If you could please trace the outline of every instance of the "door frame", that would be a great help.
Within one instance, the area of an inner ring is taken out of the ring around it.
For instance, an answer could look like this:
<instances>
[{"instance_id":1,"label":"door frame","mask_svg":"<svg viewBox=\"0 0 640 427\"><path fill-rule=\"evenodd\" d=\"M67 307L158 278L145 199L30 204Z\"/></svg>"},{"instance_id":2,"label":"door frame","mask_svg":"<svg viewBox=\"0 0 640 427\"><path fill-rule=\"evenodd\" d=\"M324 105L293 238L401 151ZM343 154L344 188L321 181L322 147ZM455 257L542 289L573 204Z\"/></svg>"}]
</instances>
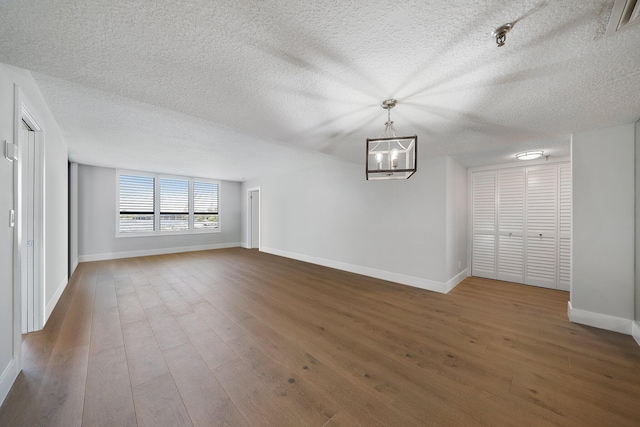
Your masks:
<instances>
[{"instance_id":1,"label":"door frame","mask_svg":"<svg viewBox=\"0 0 640 427\"><path fill-rule=\"evenodd\" d=\"M546 165L557 163L567 163L571 164L571 157L561 157L528 161L517 163L513 162L501 164L468 168L467 171L467 255L469 270L469 275L473 276L473 271L472 267L473 263L473 175L474 172L488 171L492 170L497 171L502 169L515 168L525 168L533 166ZM555 272L557 276L558 271Z\"/></svg>"},{"instance_id":2,"label":"door frame","mask_svg":"<svg viewBox=\"0 0 640 427\"><path fill-rule=\"evenodd\" d=\"M17 84L15 85L14 132L14 142L18 148L18 159L14 167L14 202L16 214L16 223L14 233L14 288L17 301L17 312L14 318L17 322L18 340L20 340L21 333L41 330L44 326L45 302L45 280L44 276L45 246L44 205L45 186L44 179L45 174L44 151L44 132L41 125L42 121L35 113L35 109ZM22 195L23 186L22 177L22 168L23 164L20 132L22 120L35 132L34 214L34 241L37 245L34 249L34 301L32 305L34 309L32 327L23 330L23 317L27 314L22 312L22 283L24 276L22 269L22 256L26 246L23 237L24 232L23 228L24 214Z\"/></svg>"},{"instance_id":3,"label":"door frame","mask_svg":"<svg viewBox=\"0 0 640 427\"><path fill-rule=\"evenodd\" d=\"M261 187L257 187L247 188L247 226L246 230L247 236L247 249L253 249L252 232L252 224L253 218L252 209L251 194L254 190L258 192L258 201L259 205L258 214L258 250L260 251L262 247L261 243L262 237L262 230L261 224L262 210L261 191Z\"/></svg>"}]
</instances>

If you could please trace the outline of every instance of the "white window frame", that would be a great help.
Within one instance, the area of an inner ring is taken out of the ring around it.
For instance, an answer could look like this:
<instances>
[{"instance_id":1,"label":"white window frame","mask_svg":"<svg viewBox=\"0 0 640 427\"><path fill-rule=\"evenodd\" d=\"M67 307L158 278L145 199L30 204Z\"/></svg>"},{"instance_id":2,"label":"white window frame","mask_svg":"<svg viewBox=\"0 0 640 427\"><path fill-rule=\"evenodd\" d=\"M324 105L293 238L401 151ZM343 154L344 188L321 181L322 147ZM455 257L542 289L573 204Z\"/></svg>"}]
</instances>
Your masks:
<instances>
[{"instance_id":1,"label":"white window frame","mask_svg":"<svg viewBox=\"0 0 640 427\"><path fill-rule=\"evenodd\" d=\"M116 237L141 237L154 235L158 225L157 223L159 214L159 207L157 203L158 197L158 192L157 175L152 173L123 170L117 170L116 179L116 192L115 215L115 227ZM154 231L139 232L133 233L120 233L120 175L129 175L154 178Z\"/></svg>"},{"instance_id":2,"label":"white window frame","mask_svg":"<svg viewBox=\"0 0 640 427\"><path fill-rule=\"evenodd\" d=\"M188 201L188 222L187 220L188 230L180 231L160 231L160 234L172 235L183 234L191 234L191 230L193 229L192 223L193 205L193 179L189 177L179 177L163 174L159 174L156 179L157 184L155 187L156 195L155 200L157 200L154 206L158 214L157 219L158 223L157 227L158 231L161 226L161 220L160 216L161 210L161 201L160 180L163 179L174 180L187 181Z\"/></svg>"},{"instance_id":3,"label":"white window frame","mask_svg":"<svg viewBox=\"0 0 640 427\"><path fill-rule=\"evenodd\" d=\"M205 233L212 233L221 232L221 213L220 209L221 203L221 182L217 180L194 177L189 180L189 190L190 194L189 201L189 226L192 234ZM217 205L218 225L217 229L209 230L205 228L199 229L195 229L195 204L194 181L205 183L217 184Z\"/></svg>"},{"instance_id":4,"label":"white window frame","mask_svg":"<svg viewBox=\"0 0 640 427\"><path fill-rule=\"evenodd\" d=\"M220 208L222 196L221 181L213 179L177 175L173 175L118 169L116 175L116 183L115 224L116 238L141 237L164 236L189 235L220 233L222 232L222 217ZM120 216L120 175L130 175L148 177L154 178L154 231L129 233L124 233L120 232L119 222ZM189 195L189 229L180 231L160 231L160 179L175 179L188 181ZM208 229L204 228L198 229L194 229L194 200L193 185L194 181L215 184L218 186L218 227L214 229Z\"/></svg>"}]
</instances>

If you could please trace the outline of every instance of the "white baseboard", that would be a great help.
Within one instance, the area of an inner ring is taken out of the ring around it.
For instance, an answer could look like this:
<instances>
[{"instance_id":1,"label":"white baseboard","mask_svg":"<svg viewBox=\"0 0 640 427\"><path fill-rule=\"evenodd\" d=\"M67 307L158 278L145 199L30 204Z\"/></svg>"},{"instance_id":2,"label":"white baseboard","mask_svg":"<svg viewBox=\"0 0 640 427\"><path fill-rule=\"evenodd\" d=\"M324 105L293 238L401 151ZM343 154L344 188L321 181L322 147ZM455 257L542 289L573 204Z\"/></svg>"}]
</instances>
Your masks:
<instances>
[{"instance_id":1,"label":"white baseboard","mask_svg":"<svg viewBox=\"0 0 640 427\"><path fill-rule=\"evenodd\" d=\"M63 279L56 290L50 301L46 304L45 308L45 312L43 326L44 327L50 316L53 310L58 302L68 283L68 279Z\"/></svg>"},{"instance_id":2,"label":"white baseboard","mask_svg":"<svg viewBox=\"0 0 640 427\"><path fill-rule=\"evenodd\" d=\"M75 271L79 263L79 261L77 257L73 262L72 264L71 271L69 273L69 277L71 277Z\"/></svg>"},{"instance_id":3,"label":"white baseboard","mask_svg":"<svg viewBox=\"0 0 640 427\"><path fill-rule=\"evenodd\" d=\"M79 255L79 262L87 262L107 260L138 257L159 255L197 251L230 248L242 246L240 242L235 242L231 243L227 243L195 246L182 247L164 248L145 250L110 253L83 255Z\"/></svg>"},{"instance_id":4,"label":"white baseboard","mask_svg":"<svg viewBox=\"0 0 640 427\"><path fill-rule=\"evenodd\" d=\"M640 345L640 322L636 321L635 321L633 322L632 323L632 335L636 342Z\"/></svg>"},{"instance_id":5,"label":"white baseboard","mask_svg":"<svg viewBox=\"0 0 640 427\"><path fill-rule=\"evenodd\" d=\"M240 246L243 248L247 249L251 249L250 248L247 242L241 242Z\"/></svg>"},{"instance_id":6,"label":"white baseboard","mask_svg":"<svg viewBox=\"0 0 640 427\"><path fill-rule=\"evenodd\" d=\"M7 366L4 371L0 377L0 405L3 403L19 373L17 367L16 359L14 357Z\"/></svg>"},{"instance_id":7,"label":"white baseboard","mask_svg":"<svg viewBox=\"0 0 640 427\"><path fill-rule=\"evenodd\" d=\"M571 322L582 324L621 333L628 335L632 335L632 320L593 312L573 308L570 300L568 303L568 317Z\"/></svg>"},{"instance_id":8,"label":"white baseboard","mask_svg":"<svg viewBox=\"0 0 640 427\"><path fill-rule=\"evenodd\" d=\"M449 292L453 289L460 283L468 276L468 268L466 268L457 275L455 276L446 283L447 290L443 293L447 293Z\"/></svg>"},{"instance_id":9,"label":"white baseboard","mask_svg":"<svg viewBox=\"0 0 640 427\"><path fill-rule=\"evenodd\" d=\"M380 279L402 284L427 290L446 294L462 280L466 275L466 270L455 277L446 283L381 270L326 259L267 247L263 247L259 250L266 253L324 266ZM462 279L458 278L462 275Z\"/></svg>"}]
</instances>

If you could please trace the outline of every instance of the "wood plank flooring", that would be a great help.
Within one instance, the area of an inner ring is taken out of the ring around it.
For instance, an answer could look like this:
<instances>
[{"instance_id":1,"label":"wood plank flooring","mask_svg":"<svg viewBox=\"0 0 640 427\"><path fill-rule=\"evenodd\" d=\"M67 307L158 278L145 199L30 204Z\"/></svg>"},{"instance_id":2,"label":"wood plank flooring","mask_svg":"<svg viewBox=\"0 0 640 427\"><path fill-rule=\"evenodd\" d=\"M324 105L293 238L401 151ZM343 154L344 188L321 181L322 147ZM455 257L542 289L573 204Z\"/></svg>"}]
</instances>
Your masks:
<instances>
[{"instance_id":1,"label":"wood plank flooring","mask_svg":"<svg viewBox=\"0 0 640 427\"><path fill-rule=\"evenodd\" d=\"M230 249L80 264L44 330L25 336L23 343L24 368L0 410L0 426L366 426L640 426L640 349L631 337L571 323L566 319L568 293L469 277L447 296L244 249Z\"/></svg>"}]
</instances>

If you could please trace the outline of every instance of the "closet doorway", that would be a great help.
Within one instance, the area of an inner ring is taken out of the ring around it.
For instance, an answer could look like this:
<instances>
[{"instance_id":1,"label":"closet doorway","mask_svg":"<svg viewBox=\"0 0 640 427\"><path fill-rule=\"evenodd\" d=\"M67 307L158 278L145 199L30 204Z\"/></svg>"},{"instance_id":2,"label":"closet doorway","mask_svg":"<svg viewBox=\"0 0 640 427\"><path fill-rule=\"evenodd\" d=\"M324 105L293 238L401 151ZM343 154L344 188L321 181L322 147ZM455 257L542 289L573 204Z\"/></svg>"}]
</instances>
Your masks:
<instances>
[{"instance_id":1,"label":"closet doorway","mask_svg":"<svg viewBox=\"0 0 640 427\"><path fill-rule=\"evenodd\" d=\"M24 94L16 87L17 106L15 127L17 138L18 153L17 167L15 171L16 209L16 265L15 286L20 289L21 301L21 332L25 333L43 329L45 316L44 279L44 212L43 208L44 192L44 132L34 115Z\"/></svg>"},{"instance_id":2,"label":"closet doorway","mask_svg":"<svg viewBox=\"0 0 640 427\"><path fill-rule=\"evenodd\" d=\"M570 284L571 174L570 162L542 163L529 166L510 166L470 170L471 208L471 275L481 277L569 291Z\"/></svg>"}]
</instances>

